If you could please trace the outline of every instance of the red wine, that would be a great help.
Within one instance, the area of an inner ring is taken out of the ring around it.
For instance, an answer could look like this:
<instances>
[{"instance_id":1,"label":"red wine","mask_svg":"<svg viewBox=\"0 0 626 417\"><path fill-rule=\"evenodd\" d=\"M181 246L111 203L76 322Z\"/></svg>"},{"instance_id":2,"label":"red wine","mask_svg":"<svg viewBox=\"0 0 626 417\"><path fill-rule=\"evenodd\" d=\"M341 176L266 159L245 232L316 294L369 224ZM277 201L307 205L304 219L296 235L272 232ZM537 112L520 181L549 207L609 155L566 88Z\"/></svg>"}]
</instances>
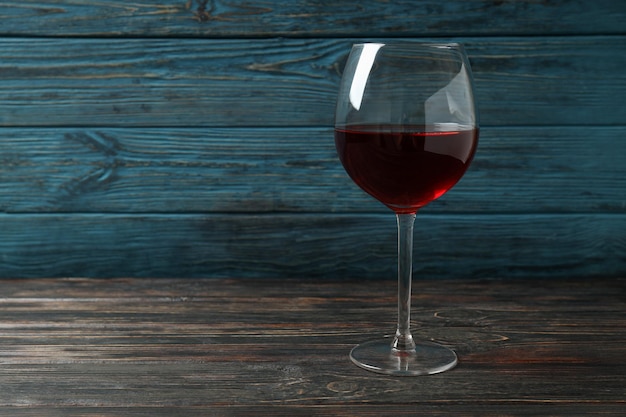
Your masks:
<instances>
[{"instance_id":1,"label":"red wine","mask_svg":"<svg viewBox=\"0 0 626 417\"><path fill-rule=\"evenodd\" d=\"M439 131L434 127L421 128L386 126L369 126L366 125L335 129L335 142L339 157L345 169L354 182L365 191L397 213L412 213L442 195L458 182L468 168L476 149L478 138L478 129L447 131Z\"/></svg>"}]
</instances>

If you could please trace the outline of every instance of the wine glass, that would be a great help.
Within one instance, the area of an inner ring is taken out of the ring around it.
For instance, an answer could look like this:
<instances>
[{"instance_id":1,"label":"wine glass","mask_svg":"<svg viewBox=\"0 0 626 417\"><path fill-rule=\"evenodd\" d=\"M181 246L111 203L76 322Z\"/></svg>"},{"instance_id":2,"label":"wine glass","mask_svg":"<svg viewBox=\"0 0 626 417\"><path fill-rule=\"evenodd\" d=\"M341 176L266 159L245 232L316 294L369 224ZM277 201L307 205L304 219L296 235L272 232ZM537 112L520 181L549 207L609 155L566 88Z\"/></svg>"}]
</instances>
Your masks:
<instances>
[{"instance_id":1,"label":"wine glass","mask_svg":"<svg viewBox=\"0 0 626 417\"><path fill-rule=\"evenodd\" d=\"M462 45L454 43L395 42L391 43L365 43L353 45L342 76L335 115L335 144L340 160L351 179L361 188L395 212L398 226L398 323L395 335L360 344L351 351L350 358L357 365L367 370L390 375L422 375L443 372L455 366L458 358L453 350L427 340L421 341L414 340L410 330L413 233L413 226L417 210L441 196L460 180L472 160L478 142L478 122L469 61Z\"/></svg>"}]
</instances>

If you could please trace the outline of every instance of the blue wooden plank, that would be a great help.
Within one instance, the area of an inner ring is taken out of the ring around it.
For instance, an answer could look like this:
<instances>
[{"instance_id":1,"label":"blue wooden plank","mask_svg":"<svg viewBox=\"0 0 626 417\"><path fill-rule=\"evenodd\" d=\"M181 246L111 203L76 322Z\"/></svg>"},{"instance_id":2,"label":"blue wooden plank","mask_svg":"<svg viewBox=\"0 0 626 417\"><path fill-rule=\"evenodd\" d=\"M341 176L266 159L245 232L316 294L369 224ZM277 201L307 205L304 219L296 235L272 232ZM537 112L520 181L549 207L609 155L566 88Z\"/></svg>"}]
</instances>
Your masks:
<instances>
[{"instance_id":1,"label":"blue wooden plank","mask_svg":"<svg viewBox=\"0 0 626 417\"><path fill-rule=\"evenodd\" d=\"M169 39L0 39L0 126L331 126L342 65L353 41L344 39L188 40ZM603 37L464 38L473 65L482 126L539 125L623 124L626 114L622 99L626 91L626 36Z\"/></svg>"},{"instance_id":2,"label":"blue wooden plank","mask_svg":"<svg viewBox=\"0 0 626 417\"><path fill-rule=\"evenodd\" d=\"M19 2L0 2L0 34L8 35L69 36L152 36L239 37L298 36L302 37L331 36L339 37L388 36L524 35L587 34L625 34L626 7L622 0L562 0L540 1L516 0L497 1L489 0L402 0L388 1L374 0L321 2L314 0L268 0L258 3L243 0L189 1L153 0L141 3L119 0L105 1L84 0L79 2L61 2L53 0L23 0Z\"/></svg>"},{"instance_id":3,"label":"blue wooden plank","mask_svg":"<svg viewBox=\"0 0 626 417\"><path fill-rule=\"evenodd\" d=\"M386 213L387 209L356 187L343 170L335 152L332 128L214 128L119 128L115 129L49 128L0 128L0 211L30 213L60 212L175 213L348 212L369 212ZM574 127L483 127L477 155L469 171L455 188L422 211L430 213L626 213L624 182L626 172L626 127Z\"/></svg>"},{"instance_id":4,"label":"blue wooden plank","mask_svg":"<svg viewBox=\"0 0 626 417\"><path fill-rule=\"evenodd\" d=\"M18 278L60 276L126 277L212 277L368 279L394 279L396 238L395 221L392 214L295 214L273 215L194 214L182 215L49 214L0 215L0 278ZM623 277L626 272L626 215L418 215L415 233L415 279L481 278L532 278Z\"/></svg>"}]
</instances>

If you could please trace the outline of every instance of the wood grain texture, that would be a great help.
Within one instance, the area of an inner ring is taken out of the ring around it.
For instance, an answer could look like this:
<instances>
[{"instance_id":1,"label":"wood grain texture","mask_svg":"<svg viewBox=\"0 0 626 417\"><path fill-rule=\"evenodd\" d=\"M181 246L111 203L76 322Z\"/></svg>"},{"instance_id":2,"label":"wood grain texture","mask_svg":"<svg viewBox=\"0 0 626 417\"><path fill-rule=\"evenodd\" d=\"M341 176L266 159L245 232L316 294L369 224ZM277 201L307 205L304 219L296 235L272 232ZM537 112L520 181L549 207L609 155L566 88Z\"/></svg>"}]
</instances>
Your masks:
<instances>
[{"instance_id":1,"label":"wood grain texture","mask_svg":"<svg viewBox=\"0 0 626 417\"><path fill-rule=\"evenodd\" d=\"M414 416L623 416L626 405L626 202L624 198L626 94L626 3L621 0L464 0L265 1L221 0L84 1L28 0L0 2L0 279L0 332L0 416L66 417L141 416ZM465 42L474 72L482 121L482 138L474 166L454 191L420 213L416 226L413 324L419 334L455 348L461 360L457 369L433 377L400 379L376 376L351 365L346 354L356 343L395 330L395 229L394 216L352 185L336 159L330 129L341 69L353 41L401 38Z\"/></svg>"},{"instance_id":2,"label":"wood grain texture","mask_svg":"<svg viewBox=\"0 0 626 417\"><path fill-rule=\"evenodd\" d=\"M353 344L394 330L395 286L393 281L360 281L238 280L125 279L111 280L65 279L2 281L0 365L0 414L16 416L181 416L212 415L275 416L290 415L381 416L394 415L523 416L622 415L626 398L624 357L626 281L622 279L527 281L448 281L445 286L435 281L417 282L414 287L412 322L421 335L453 347L461 359L458 367L440 375L412 378L383 377L363 371L350 363L347 355Z\"/></svg>"},{"instance_id":3,"label":"wood grain texture","mask_svg":"<svg viewBox=\"0 0 626 417\"><path fill-rule=\"evenodd\" d=\"M126 128L8 128L0 130L4 135L0 152L0 213L249 213L388 213L388 209L358 189L346 175L336 155L331 127L315 128L148 128L144 129ZM478 153L468 173L452 191L421 211L435 214L472 212L481 214L526 213L625 213L626 207L623 182L626 172L626 127L488 127L482 129Z\"/></svg>"},{"instance_id":4,"label":"wood grain texture","mask_svg":"<svg viewBox=\"0 0 626 417\"><path fill-rule=\"evenodd\" d=\"M624 198L626 94L626 9L624 1L437 0L293 1L156 0L147 2L26 0L0 3L0 277L88 276L271 277L380 277L393 275L395 236L393 216L350 182L336 159L330 130L341 71L351 43L371 39L451 40L465 42L472 64L481 116L482 138L474 165L455 190L422 211L416 233L423 252L415 255L418 272L425 277L514 277L624 276L626 202Z\"/></svg>"},{"instance_id":5,"label":"wood grain texture","mask_svg":"<svg viewBox=\"0 0 626 417\"><path fill-rule=\"evenodd\" d=\"M170 39L71 39L3 38L0 42L0 126L42 126L214 126L331 126L340 74L352 41L344 39L230 39L226 40ZM464 38L475 74L482 126L579 125L583 122L598 125L621 125L626 118L626 108L621 100L626 89L626 36L507 38Z\"/></svg>"},{"instance_id":6,"label":"wood grain texture","mask_svg":"<svg viewBox=\"0 0 626 417\"><path fill-rule=\"evenodd\" d=\"M151 215L71 214L0 215L0 229L3 237L0 241L1 264L0 277L7 278L52 276L122 277L168 277L175 273L179 278L222 277L275 278L383 279L395 276L396 238L395 220L392 214L371 214L367 215L331 214L236 215L231 213L208 215L199 214ZM546 278L620 276L626 268L626 216L622 214L600 215L471 215L467 214L440 216L423 214L417 220L414 264L415 276L421 279L520 277Z\"/></svg>"},{"instance_id":7,"label":"wood grain texture","mask_svg":"<svg viewBox=\"0 0 626 417\"><path fill-rule=\"evenodd\" d=\"M73 36L188 36L201 37L336 36L386 36L391 33L401 36L447 36L460 34L483 35L513 35L596 34L625 34L623 22L626 17L626 9L622 1L600 0L592 2L581 0L559 0L543 1L517 0L510 1L482 0L467 1L457 0L443 2L435 0L367 0L356 2L344 0L330 2L313 0L297 1L267 0L262 2L211 0L154 0L143 2L76 0L59 2L54 0L42 1L25 0L21 1L5 1L0 4L0 35Z\"/></svg>"}]
</instances>

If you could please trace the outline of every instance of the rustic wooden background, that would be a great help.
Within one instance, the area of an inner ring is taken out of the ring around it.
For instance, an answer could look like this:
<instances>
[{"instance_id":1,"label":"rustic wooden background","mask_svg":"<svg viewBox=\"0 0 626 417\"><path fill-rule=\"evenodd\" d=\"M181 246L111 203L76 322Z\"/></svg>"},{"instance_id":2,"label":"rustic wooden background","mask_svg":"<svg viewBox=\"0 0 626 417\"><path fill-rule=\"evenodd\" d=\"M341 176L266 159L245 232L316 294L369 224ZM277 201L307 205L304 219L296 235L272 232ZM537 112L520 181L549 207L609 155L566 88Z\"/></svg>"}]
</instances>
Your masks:
<instances>
[{"instance_id":1,"label":"rustic wooden background","mask_svg":"<svg viewBox=\"0 0 626 417\"><path fill-rule=\"evenodd\" d=\"M626 0L454 0L378 1L374 0L220 1L151 0L147 1L0 1L0 277L75 276L389 278L395 267L395 220L389 211L359 190L348 178L335 155L332 133L334 102L342 67L353 41L396 38L452 40L465 42L475 75L482 130L477 157L469 172L451 192L419 213L416 225L416 273L426 278L625 276L626 260Z\"/></svg>"}]
</instances>

